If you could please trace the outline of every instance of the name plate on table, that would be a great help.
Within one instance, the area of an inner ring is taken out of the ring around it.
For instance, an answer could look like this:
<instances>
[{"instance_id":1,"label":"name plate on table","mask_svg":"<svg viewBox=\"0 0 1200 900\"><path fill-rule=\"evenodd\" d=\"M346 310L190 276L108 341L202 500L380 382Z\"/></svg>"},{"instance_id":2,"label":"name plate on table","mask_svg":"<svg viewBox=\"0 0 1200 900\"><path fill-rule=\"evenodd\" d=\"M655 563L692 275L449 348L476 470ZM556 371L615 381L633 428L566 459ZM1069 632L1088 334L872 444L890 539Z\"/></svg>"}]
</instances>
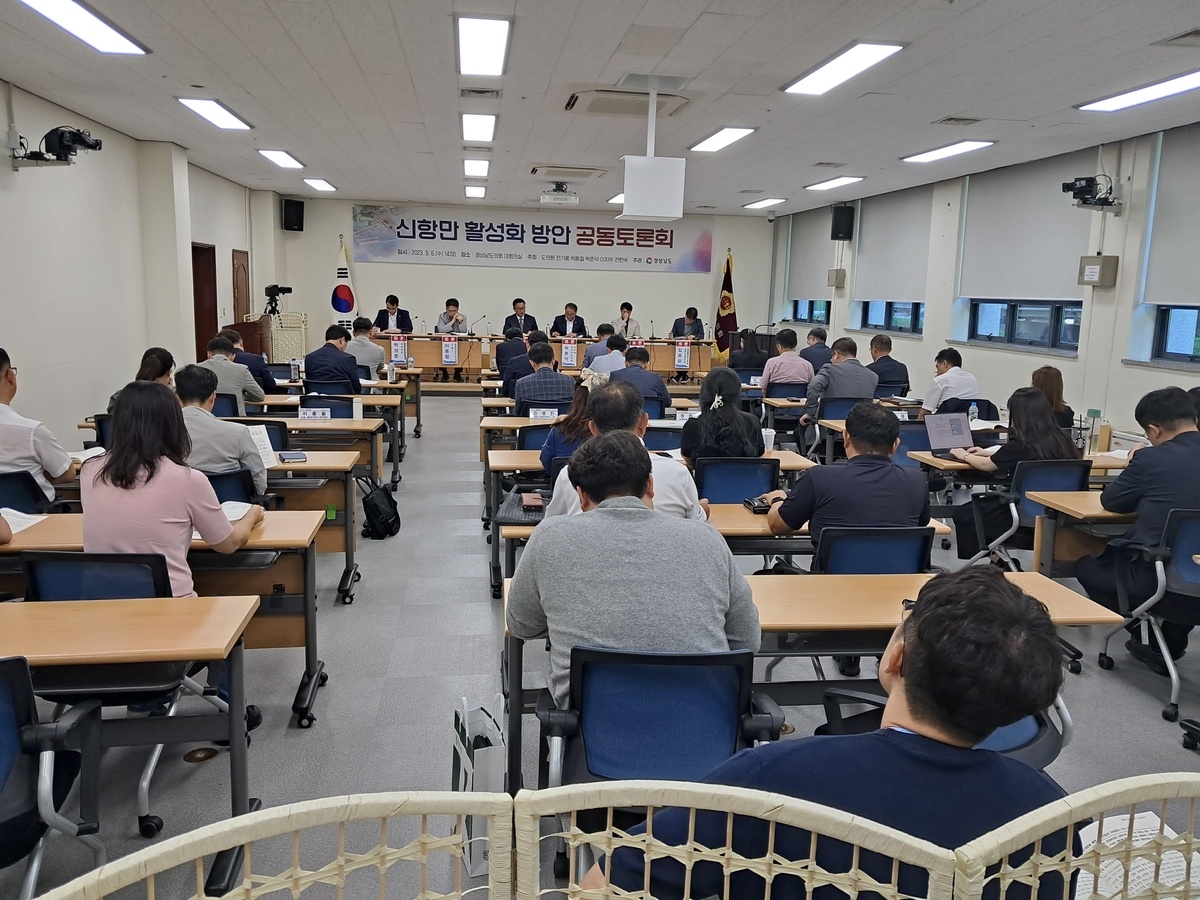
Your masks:
<instances>
[{"instance_id":1,"label":"name plate on table","mask_svg":"<svg viewBox=\"0 0 1200 900\"><path fill-rule=\"evenodd\" d=\"M701 412L699 409L678 409L676 412L676 420L684 420L694 418L698 418Z\"/></svg>"},{"instance_id":2,"label":"name plate on table","mask_svg":"<svg viewBox=\"0 0 1200 900\"><path fill-rule=\"evenodd\" d=\"M640 338L633 338L628 340L628 346L633 347L638 347L645 348L645 340Z\"/></svg>"},{"instance_id":3,"label":"name plate on table","mask_svg":"<svg viewBox=\"0 0 1200 900\"><path fill-rule=\"evenodd\" d=\"M761 387L761 376L750 376L749 385L753 387Z\"/></svg>"},{"instance_id":4,"label":"name plate on table","mask_svg":"<svg viewBox=\"0 0 1200 900\"><path fill-rule=\"evenodd\" d=\"M904 410L893 410L894 414L899 420L903 421L907 421L909 418L908 412Z\"/></svg>"},{"instance_id":5,"label":"name plate on table","mask_svg":"<svg viewBox=\"0 0 1200 900\"><path fill-rule=\"evenodd\" d=\"M459 357L458 338L453 335L447 335L442 338L442 363L445 365L457 365L459 361Z\"/></svg>"},{"instance_id":6,"label":"name plate on table","mask_svg":"<svg viewBox=\"0 0 1200 900\"><path fill-rule=\"evenodd\" d=\"M408 352L407 339L399 338L393 338L391 341L391 361L396 364L407 364Z\"/></svg>"},{"instance_id":7,"label":"name plate on table","mask_svg":"<svg viewBox=\"0 0 1200 900\"><path fill-rule=\"evenodd\" d=\"M331 419L331 410L328 408L300 408L298 411L298 418L303 419L310 419L327 420Z\"/></svg>"},{"instance_id":8,"label":"name plate on table","mask_svg":"<svg viewBox=\"0 0 1200 900\"><path fill-rule=\"evenodd\" d=\"M675 360L675 368L680 369L686 369L690 368L691 343L687 341L676 341Z\"/></svg>"},{"instance_id":9,"label":"name plate on table","mask_svg":"<svg viewBox=\"0 0 1200 900\"><path fill-rule=\"evenodd\" d=\"M574 338L563 338L561 343L562 361L563 368L574 368L577 366L578 354L578 340Z\"/></svg>"},{"instance_id":10,"label":"name plate on table","mask_svg":"<svg viewBox=\"0 0 1200 900\"><path fill-rule=\"evenodd\" d=\"M534 419L556 419L559 413L557 408L529 408L529 418Z\"/></svg>"}]
</instances>

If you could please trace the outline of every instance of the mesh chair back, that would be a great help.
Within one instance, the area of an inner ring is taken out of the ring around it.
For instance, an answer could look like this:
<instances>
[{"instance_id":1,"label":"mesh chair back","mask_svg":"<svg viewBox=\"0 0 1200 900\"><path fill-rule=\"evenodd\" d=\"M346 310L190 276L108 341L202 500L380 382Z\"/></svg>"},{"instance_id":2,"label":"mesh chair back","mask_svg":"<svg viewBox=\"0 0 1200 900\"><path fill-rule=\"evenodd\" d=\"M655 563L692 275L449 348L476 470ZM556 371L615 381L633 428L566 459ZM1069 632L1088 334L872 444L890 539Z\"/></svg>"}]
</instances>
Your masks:
<instances>
[{"instance_id":1,"label":"mesh chair back","mask_svg":"<svg viewBox=\"0 0 1200 900\"><path fill-rule=\"evenodd\" d=\"M239 420L241 424L248 426L261 425L265 427L273 450L278 452L289 449L287 423L272 419L254 419L244 418Z\"/></svg>"},{"instance_id":2,"label":"mesh chair back","mask_svg":"<svg viewBox=\"0 0 1200 900\"><path fill-rule=\"evenodd\" d=\"M222 473L204 473L212 486L219 502L234 501L234 502L251 503L257 495L251 471L243 468Z\"/></svg>"},{"instance_id":3,"label":"mesh chair back","mask_svg":"<svg viewBox=\"0 0 1200 900\"><path fill-rule=\"evenodd\" d=\"M30 472L22 470L0 474L0 507L6 507L23 513L32 514L40 512L47 501L46 495Z\"/></svg>"},{"instance_id":4,"label":"mesh chair back","mask_svg":"<svg viewBox=\"0 0 1200 900\"><path fill-rule=\"evenodd\" d=\"M893 458L893 462L900 466L920 468L920 463L908 456L908 451L927 451L931 450L927 429L923 421L901 421L899 437L900 444Z\"/></svg>"},{"instance_id":5,"label":"mesh chair back","mask_svg":"<svg viewBox=\"0 0 1200 900\"><path fill-rule=\"evenodd\" d=\"M331 418L353 418L353 400L322 395L312 395L306 394L300 396L300 408L322 408L329 409Z\"/></svg>"},{"instance_id":6,"label":"mesh chair back","mask_svg":"<svg viewBox=\"0 0 1200 900\"><path fill-rule=\"evenodd\" d=\"M751 387L751 377L761 378L764 370L761 366L757 368L737 368L734 370L738 375L744 387ZM753 386L757 389L757 385Z\"/></svg>"},{"instance_id":7,"label":"mesh chair back","mask_svg":"<svg viewBox=\"0 0 1200 900\"><path fill-rule=\"evenodd\" d=\"M874 398L856 398L822 397L818 408L818 419L829 420L844 420L852 408L859 403Z\"/></svg>"},{"instance_id":8,"label":"mesh chair back","mask_svg":"<svg viewBox=\"0 0 1200 900\"><path fill-rule=\"evenodd\" d=\"M665 414L665 405L663 401L660 397L644 397L644 410L649 419L663 419Z\"/></svg>"},{"instance_id":9,"label":"mesh chair back","mask_svg":"<svg viewBox=\"0 0 1200 900\"><path fill-rule=\"evenodd\" d=\"M698 781L738 750L741 715L749 710L753 653L745 651L705 654L654 654L574 647L571 656L571 707L580 714L580 726L589 771L596 776L614 779L663 779L677 781Z\"/></svg>"},{"instance_id":10,"label":"mesh chair back","mask_svg":"<svg viewBox=\"0 0 1200 900\"><path fill-rule=\"evenodd\" d=\"M887 383L879 382L874 393L874 398L886 398L896 396L904 396L907 392L908 385L904 383Z\"/></svg>"},{"instance_id":11,"label":"mesh chair back","mask_svg":"<svg viewBox=\"0 0 1200 900\"><path fill-rule=\"evenodd\" d=\"M1200 566L1192 558L1200 553L1200 510L1173 509L1169 513L1162 543L1173 551L1166 565L1167 591L1194 597L1200 596Z\"/></svg>"},{"instance_id":12,"label":"mesh chair back","mask_svg":"<svg viewBox=\"0 0 1200 900\"><path fill-rule=\"evenodd\" d=\"M934 527L906 527L902 528L826 528L821 531L814 566L817 571L827 574L916 574L928 569L934 534Z\"/></svg>"},{"instance_id":13,"label":"mesh chair back","mask_svg":"<svg viewBox=\"0 0 1200 900\"><path fill-rule=\"evenodd\" d=\"M936 411L937 414L960 413L968 413L972 403L977 405L978 414L980 419L995 421L1000 419L999 410L992 401L980 398L974 399L952 398L941 403Z\"/></svg>"},{"instance_id":14,"label":"mesh chair back","mask_svg":"<svg viewBox=\"0 0 1200 900\"><path fill-rule=\"evenodd\" d=\"M517 428L517 450L540 450L543 446L554 425L535 425Z\"/></svg>"},{"instance_id":15,"label":"mesh chair back","mask_svg":"<svg viewBox=\"0 0 1200 900\"><path fill-rule=\"evenodd\" d=\"M765 397L770 398L806 398L808 383L773 382L768 385Z\"/></svg>"},{"instance_id":16,"label":"mesh chair back","mask_svg":"<svg viewBox=\"0 0 1200 900\"><path fill-rule=\"evenodd\" d=\"M550 481L551 485L556 484L560 473L570 462L570 457L556 457L552 459L550 473Z\"/></svg>"},{"instance_id":17,"label":"mesh chair back","mask_svg":"<svg viewBox=\"0 0 1200 900\"><path fill-rule=\"evenodd\" d=\"M93 417L96 426L97 438L98 444L106 449L111 449L112 435L112 414L97 414Z\"/></svg>"},{"instance_id":18,"label":"mesh chair back","mask_svg":"<svg viewBox=\"0 0 1200 900\"><path fill-rule=\"evenodd\" d=\"M369 366L359 364L356 366L360 380L365 380L370 381L376 379L376 375Z\"/></svg>"},{"instance_id":19,"label":"mesh chair back","mask_svg":"<svg viewBox=\"0 0 1200 900\"><path fill-rule=\"evenodd\" d=\"M26 585L26 601L86 600L167 597L173 596L165 557L160 554L110 554L38 551L21 553Z\"/></svg>"},{"instance_id":20,"label":"mesh chair back","mask_svg":"<svg viewBox=\"0 0 1200 900\"><path fill-rule=\"evenodd\" d=\"M711 503L742 503L746 498L759 496L777 488L779 473L779 460L774 458L735 457L731 458L701 458L694 460L695 478L699 497L706 499Z\"/></svg>"},{"instance_id":21,"label":"mesh chair back","mask_svg":"<svg viewBox=\"0 0 1200 900\"><path fill-rule=\"evenodd\" d=\"M0 658L0 831L6 840L0 845L0 869L11 865L27 856L44 834L45 828L37 812L37 756L22 752L21 729L38 723L30 672L27 662L23 657Z\"/></svg>"},{"instance_id":22,"label":"mesh chair back","mask_svg":"<svg viewBox=\"0 0 1200 900\"><path fill-rule=\"evenodd\" d=\"M214 416L221 418L235 417L239 415L238 408L237 399L234 394L218 393L215 396L214 404L212 412Z\"/></svg>"},{"instance_id":23,"label":"mesh chair back","mask_svg":"<svg viewBox=\"0 0 1200 900\"><path fill-rule=\"evenodd\" d=\"M305 380L303 383L305 394L313 393L317 394L334 395L349 395L353 393L353 389L349 382L344 380L336 381L317 381Z\"/></svg>"},{"instance_id":24,"label":"mesh chair back","mask_svg":"<svg viewBox=\"0 0 1200 900\"><path fill-rule=\"evenodd\" d=\"M643 437L643 442L648 450L655 451L677 450L681 448L682 428L648 428Z\"/></svg>"},{"instance_id":25,"label":"mesh chair back","mask_svg":"<svg viewBox=\"0 0 1200 900\"><path fill-rule=\"evenodd\" d=\"M1036 517L1045 514L1045 507L1026 498L1029 491L1087 491L1092 463L1088 460L1038 460L1019 462L1014 470L1011 488L1012 493L1020 494L1021 498L1018 504L1019 524L1023 527L1033 527Z\"/></svg>"}]
</instances>

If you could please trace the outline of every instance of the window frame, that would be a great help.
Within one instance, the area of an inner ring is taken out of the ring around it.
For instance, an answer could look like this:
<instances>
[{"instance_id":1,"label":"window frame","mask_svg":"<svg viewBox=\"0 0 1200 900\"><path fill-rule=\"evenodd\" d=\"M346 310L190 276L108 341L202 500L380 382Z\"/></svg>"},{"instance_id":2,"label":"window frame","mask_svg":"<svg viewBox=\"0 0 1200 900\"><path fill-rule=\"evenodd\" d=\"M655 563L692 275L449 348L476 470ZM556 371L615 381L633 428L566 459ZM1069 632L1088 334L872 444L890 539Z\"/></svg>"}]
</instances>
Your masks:
<instances>
[{"instance_id":1,"label":"window frame","mask_svg":"<svg viewBox=\"0 0 1200 900\"><path fill-rule=\"evenodd\" d=\"M1170 313L1176 310L1187 310L1196 311L1200 320L1200 306L1174 304L1172 305L1159 305L1156 310L1151 359L1180 363L1200 363L1200 353L1186 354L1171 352L1166 349L1169 327Z\"/></svg>"},{"instance_id":2,"label":"window frame","mask_svg":"<svg viewBox=\"0 0 1200 900\"><path fill-rule=\"evenodd\" d=\"M791 318L787 321L829 328L831 300L813 300L800 298L787 301L791 304ZM824 305L824 318L818 319L813 315L814 305L819 303ZM809 303L809 315L805 317L799 317L798 308L799 303Z\"/></svg>"},{"instance_id":3,"label":"window frame","mask_svg":"<svg viewBox=\"0 0 1200 900\"><path fill-rule=\"evenodd\" d=\"M1083 302L1078 300L1011 300L992 298L969 298L970 310L967 336L969 341L982 343L1078 353L1079 342L1072 343L1061 340L1065 314L1069 311L1075 311L1081 321L1083 316ZM1033 307L1047 310L1050 314L1050 326L1046 342L1015 338L1018 309L1023 308ZM1006 332L1004 336L979 335L978 330L979 313L981 305L999 305L1007 307Z\"/></svg>"},{"instance_id":4,"label":"window frame","mask_svg":"<svg viewBox=\"0 0 1200 900\"><path fill-rule=\"evenodd\" d=\"M859 326L862 330L881 331L904 334L923 335L923 319L924 303L920 301L897 301L861 300L861 313ZM908 304L911 308L910 327L895 326L895 307L897 303ZM869 323L870 303L885 303L884 324L878 325Z\"/></svg>"}]
</instances>

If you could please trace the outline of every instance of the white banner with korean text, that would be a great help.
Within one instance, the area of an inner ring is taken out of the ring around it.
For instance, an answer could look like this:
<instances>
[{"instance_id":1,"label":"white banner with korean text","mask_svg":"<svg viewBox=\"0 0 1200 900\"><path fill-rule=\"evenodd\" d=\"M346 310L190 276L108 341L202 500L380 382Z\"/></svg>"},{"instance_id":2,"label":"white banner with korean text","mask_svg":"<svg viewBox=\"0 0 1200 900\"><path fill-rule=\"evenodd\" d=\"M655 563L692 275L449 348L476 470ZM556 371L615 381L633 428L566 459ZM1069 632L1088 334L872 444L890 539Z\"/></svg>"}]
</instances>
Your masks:
<instances>
[{"instance_id":1,"label":"white banner with korean text","mask_svg":"<svg viewBox=\"0 0 1200 900\"><path fill-rule=\"evenodd\" d=\"M593 216L505 211L432 209L393 205L354 205L353 257L355 262L387 262L591 270L648 271L687 273L709 273L711 269L713 224L710 217L688 217L668 223L626 223L598 214Z\"/></svg>"}]
</instances>

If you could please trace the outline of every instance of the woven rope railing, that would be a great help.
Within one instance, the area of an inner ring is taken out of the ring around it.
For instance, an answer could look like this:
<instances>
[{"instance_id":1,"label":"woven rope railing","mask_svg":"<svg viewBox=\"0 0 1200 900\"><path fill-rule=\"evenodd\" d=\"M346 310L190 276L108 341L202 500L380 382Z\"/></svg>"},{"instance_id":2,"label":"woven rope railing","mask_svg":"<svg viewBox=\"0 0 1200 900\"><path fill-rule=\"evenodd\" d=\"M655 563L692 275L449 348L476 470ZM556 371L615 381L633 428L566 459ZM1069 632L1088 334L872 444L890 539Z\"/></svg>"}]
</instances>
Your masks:
<instances>
[{"instance_id":1,"label":"woven rope railing","mask_svg":"<svg viewBox=\"0 0 1200 900\"><path fill-rule=\"evenodd\" d=\"M215 823L114 861L41 896L43 900L99 900L128 887L121 897L203 900L206 866L215 853L240 846L245 848L241 881L225 897L229 900L249 900L268 895L297 897L315 885L334 885L338 899L364 897L411 897L417 900L472 897L509 898L511 891L512 799L506 794L433 792L399 792L335 797L286 805ZM490 873L485 883L464 888L463 858L467 816L486 817L489 836L480 839L499 852L490 853ZM313 894L330 896L328 889Z\"/></svg>"},{"instance_id":2,"label":"woven rope railing","mask_svg":"<svg viewBox=\"0 0 1200 900\"><path fill-rule=\"evenodd\" d=\"M1200 775L1188 772L1140 776L1112 782L1071 795L1032 812L957 849L955 900L976 900L983 896L1004 900L1011 892L1023 896L1041 885L1037 900L1088 900L1119 895L1124 900L1200 899L1200 859L1195 831L1197 799L1200 795ZM1083 852L1076 856L1065 851L1079 835ZM1092 832L1100 837L1091 843Z\"/></svg>"},{"instance_id":3,"label":"woven rope railing","mask_svg":"<svg viewBox=\"0 0 1200 900\"><path fill-rule=\"evenodd\" d=\"M864 892L882 900L910 900L900 887L901 866L924 870L928 885L919 896L935 900L950 900L955 854L935 845L847 813L789 797L727 786L641 781L578 785L518 794L514 806L517 859L517 897L532 900L542 894L557 894L581 900L624 897L648 900L654 895L645 889L626 893L609 884L602 889L582 890L578 885L586 873L576 871L575 849L587 844L594 854L608 857L616 848L632 848L647 861L676 859L684 868L686 897L696 865L713 862L721 867L724 888L719 897L737 897L729 882L737 873L750 872L766 884L766 898L771 898L770 884L784 875L802 879L807 897L817 888L831 885L852 900ZM567 888L541 890L540 844L565 837L571 850ZM752 817L768 823L766 853L755 857L743 856L733 848L734 816ZM688 809L690 841L679 847L653 837L654 814L667 806ZM720 846L704 847L694 838L697 811L714 811L724 819ZM650 810L645 834L632 835L612 825L616 809L646 807ZM847 871L827 871L818 861L818 848L825 852L832 840L850 845ZM786 857L775 843L781 826L791 826L810 833L793 859ZM581 829L579 813L583 810L603 810L604 827L593 832ZM544 816L568 816L569 827L542 836L541 823ZM874 853L891 859L881 866L877 857L871 873L859 865Z\"/></svg>"}]
</instances>

